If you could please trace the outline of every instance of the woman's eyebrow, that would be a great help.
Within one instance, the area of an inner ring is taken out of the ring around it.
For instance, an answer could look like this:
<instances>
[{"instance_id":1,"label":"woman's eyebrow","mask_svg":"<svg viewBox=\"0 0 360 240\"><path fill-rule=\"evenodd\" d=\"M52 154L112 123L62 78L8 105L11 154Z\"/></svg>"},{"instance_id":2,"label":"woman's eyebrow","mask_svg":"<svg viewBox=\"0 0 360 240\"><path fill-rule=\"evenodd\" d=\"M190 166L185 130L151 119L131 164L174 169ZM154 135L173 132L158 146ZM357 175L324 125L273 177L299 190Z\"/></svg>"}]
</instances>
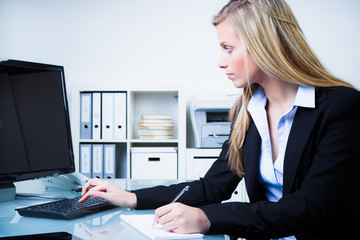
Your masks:
<instances>
[{"instance_id":1,"label":"woman's eyebrow","mask_svg":"<svg viewBox=\"0 0 360 240\"><path fill-rule=\"evenodd\" d=\"M230 44L226 41L224 41L220 43L220 46L223 46L221 47L226 46Z\"/></svg>"}]
</instances>

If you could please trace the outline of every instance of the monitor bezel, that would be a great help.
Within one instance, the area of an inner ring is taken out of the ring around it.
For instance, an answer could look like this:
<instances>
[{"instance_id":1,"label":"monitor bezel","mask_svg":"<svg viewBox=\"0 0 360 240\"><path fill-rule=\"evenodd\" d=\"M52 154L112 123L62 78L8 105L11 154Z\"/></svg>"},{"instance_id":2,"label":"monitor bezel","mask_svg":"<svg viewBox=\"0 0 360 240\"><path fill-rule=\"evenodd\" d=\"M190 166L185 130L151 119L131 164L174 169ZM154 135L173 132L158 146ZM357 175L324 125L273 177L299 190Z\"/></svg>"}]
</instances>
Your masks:
<instances>
[{"instance_id":1,"label":"monitor bezel","mask_svg":"<svg viewBox=\"0 0 360 240\"><path fill-rule=\"evenodd\" d=\"M60 71L62 90L63 101L64 107L65 121L67 132L68 140L68 144L70 163L71 166L67 168L50 169L41 171L40 170L34 171L21 172L11 173L0 173L0 185L5 184L12 183L20 181L37 179L51 176L55 176L75 172L75 164L70 122L69 111L69 106L67 98L67 93L66 89L64 68L63 66L32 62L27 61L17 60L9 59L11 60L1 61L0 63L0 67L9 68L12 74L22 74L21 69L28 72L34 69L34 71ZM15 71L19 71L15 73Z\"/></svg>"}]
</instances>

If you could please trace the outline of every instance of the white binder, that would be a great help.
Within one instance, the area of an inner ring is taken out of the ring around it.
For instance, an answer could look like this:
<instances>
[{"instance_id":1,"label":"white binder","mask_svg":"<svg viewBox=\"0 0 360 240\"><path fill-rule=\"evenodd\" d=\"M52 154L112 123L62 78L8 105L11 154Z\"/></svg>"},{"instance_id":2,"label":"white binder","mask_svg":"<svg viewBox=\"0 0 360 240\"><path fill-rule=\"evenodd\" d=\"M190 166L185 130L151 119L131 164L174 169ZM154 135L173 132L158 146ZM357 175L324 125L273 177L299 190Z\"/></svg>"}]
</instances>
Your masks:
<instances>
[{"instance_id":1,"label":"white binder","mask_svg":"<svg viewBox=\"0 0 360 240\"><path fill-rule=\"evenodd\" d=\"M118 93L114 93L114 139L126 139L127 126L126 121L126 93L122 92L116 92Z\"/></svg>"},{"instance_id":2,"label":"white binder","mask_svg":"<svg viewBox=\"0 0 360 240\"><path fill-rule=\"evenodd\" d=\"M115 144L104 144L104 179L114 179L115 177L115 165L116 153L115 148L116 148Z\"/></svg>"},{"instance_id":3,"label":"white binder","mask_svg":"<svg viewBox=\"0 0 360 240\"><path fill-rule=\"evenodd\" d=\"M110 140L114 138L114 128L113 130L114 124L114 93L102 93L102 139L106 139Z\"/></svg>"},{"instance_id":4,"label":"white binder","mask_svg":"<svg viewBox=\"0 0 360 240\"><path fill-rule=\"evenodd\" d=\"M80 147L80 167L79 172L86 176L86 177L91 178L92 171L91 170L91 144L81 144Z\"/></svg>"},{"instance_id":5,"label":"white binder","mask_svg":"<svg viewBox=\"0 0 360 240\"><path fill-rule=\"evenodd\" d=\"M80 126L80 138L83 139L91 139L92 137L92 125L91 121L92 117L92 111L91 113L92 107L92 94L90 93L81 93L80 96L81 107Z\"/></svg>"},{"instance_id":6,"label":"white binder","mask_svg":"<svg viewBox=\"0 0 360 240\"><path fill-rule=\"evenodd\" d=\"M92 147L92 177L95 178L103 178L103 145L101 144L93 144Z\"/></svg>"},{"instance_id":7,"label":"white binder","mask_svg":"<svg viewBox=\"0 0 360 240\"><path fill-rule=\"evenodd\" d=\"M94 92L93 94L92 92L92 139L99 140L101 137L101 93Z\"/></svg>"}]
</instances>

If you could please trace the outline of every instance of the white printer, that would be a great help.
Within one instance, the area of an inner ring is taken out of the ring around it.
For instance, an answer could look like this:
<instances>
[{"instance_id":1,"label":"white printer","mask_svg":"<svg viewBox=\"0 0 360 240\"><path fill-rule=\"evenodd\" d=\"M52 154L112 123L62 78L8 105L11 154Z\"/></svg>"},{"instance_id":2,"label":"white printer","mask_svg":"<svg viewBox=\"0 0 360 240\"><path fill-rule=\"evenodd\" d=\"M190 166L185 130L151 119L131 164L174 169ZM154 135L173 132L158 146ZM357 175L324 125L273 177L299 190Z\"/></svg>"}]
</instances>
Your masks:
<instances>
[{"instance_id":1,"label":"white printer","mask_svg":"<svg viewBox=\"0 0 360 240\"><path fill-rule=\"evenodd\" d=\"M190 107L190 115L194 133L196 148L221 148L224 141L228 139L230 132L230 123L228 119L228 115L229 111L238 97L239 97L239 94L225 95L221 95L221 97L218 93L216 97L212 96L211 97L199 96L195 98Z\"/></svg>"}]
</instances>

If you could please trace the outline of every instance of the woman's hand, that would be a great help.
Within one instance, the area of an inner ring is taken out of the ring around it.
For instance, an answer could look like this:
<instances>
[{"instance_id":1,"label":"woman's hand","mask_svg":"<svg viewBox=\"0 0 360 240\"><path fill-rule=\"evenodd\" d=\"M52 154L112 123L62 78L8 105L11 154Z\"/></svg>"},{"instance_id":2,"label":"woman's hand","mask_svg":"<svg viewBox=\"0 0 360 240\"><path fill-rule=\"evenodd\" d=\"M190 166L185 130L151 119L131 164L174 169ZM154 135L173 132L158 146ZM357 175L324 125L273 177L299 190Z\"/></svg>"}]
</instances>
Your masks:
<instances>
[{"instance_id":1,"label":"woman's hand","mask_svg":"<svg viewBox=\"0 0 360 240\"><path fill-rule=\"evenodd\" d=\"M128 192L105 180L95 178L90 180L82 187L82 198L78 202L83 202L89 197L93 197L105 199L113 204L124 207L130 207L134 208L137 204L137 199L135 193Z\"/></svg>"},{"instance_id":2,"label":"woman's hand","mask_svg":"<svg viewBox=\"0 0 360 240\"><path fill-rule=\"evenodd\" d=\"M165 230L166 230L178 233L204 233L208 230L210 226L210 222L208 218L204 212L199 208L191 207L178 202L175 202L161 207L155 210L154 221L161 224Z\"/></svg>"}]
</instances>

